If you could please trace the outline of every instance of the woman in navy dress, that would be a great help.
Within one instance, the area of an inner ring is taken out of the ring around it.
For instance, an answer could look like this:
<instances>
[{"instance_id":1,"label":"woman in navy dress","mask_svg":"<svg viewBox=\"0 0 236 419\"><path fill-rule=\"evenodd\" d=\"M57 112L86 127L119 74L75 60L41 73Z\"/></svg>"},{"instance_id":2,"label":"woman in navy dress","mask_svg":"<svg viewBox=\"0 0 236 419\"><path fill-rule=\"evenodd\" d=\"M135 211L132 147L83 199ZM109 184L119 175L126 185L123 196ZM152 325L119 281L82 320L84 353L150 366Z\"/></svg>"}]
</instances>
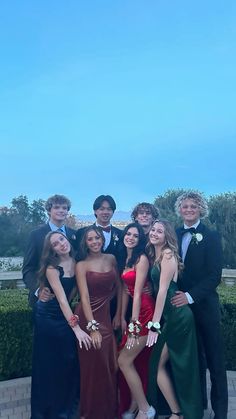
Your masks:
<instances>
[{"instance_id":1,"label":"woman in navy dress","mask_svg":"<svg viewBox=\"0 0 236 419\"><path fill-rule=\"evenodd\" d=\"M33 354L31 400L31 419L70 419L75 405L79 377L78 358L76 348L76 339L80 347L84 346L88 350L90 346L90 337L79 326L77 316L73 314L69 304L76 291L75 270L75 264L70 243L64 234L60 232L49 232L45 239L39 274L39 281L40 287L48 286L55 297L46 302L40 301L36 303Z\"/></svg>"}]
</instances>

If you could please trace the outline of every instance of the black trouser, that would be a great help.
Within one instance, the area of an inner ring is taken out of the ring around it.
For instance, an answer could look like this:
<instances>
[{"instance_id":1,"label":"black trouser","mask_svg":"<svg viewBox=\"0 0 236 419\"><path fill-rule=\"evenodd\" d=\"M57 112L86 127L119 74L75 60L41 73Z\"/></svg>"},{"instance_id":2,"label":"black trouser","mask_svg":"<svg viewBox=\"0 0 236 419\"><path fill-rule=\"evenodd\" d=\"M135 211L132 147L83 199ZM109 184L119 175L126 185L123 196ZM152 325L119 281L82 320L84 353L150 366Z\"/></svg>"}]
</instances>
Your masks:
<instances>
[{"instance_id":1,"label":"black trouser","mask_svg":"<svg viewBox=\"0 0 236 419\"><path fill-rule=\"evenodd\" d=\"M201 383L204 395L205 377L206 364L210 372L211 386L211 391L210 395L212 408L215 415L215 419L227 419L228 401L227 379L225 366L224 353L220 323L220 307L218 301L213 299L209 300L205 300L197 305L198 304L192 306L195 318L197 332L199 336L199 356Z\"/></svg>"}]
</instances>

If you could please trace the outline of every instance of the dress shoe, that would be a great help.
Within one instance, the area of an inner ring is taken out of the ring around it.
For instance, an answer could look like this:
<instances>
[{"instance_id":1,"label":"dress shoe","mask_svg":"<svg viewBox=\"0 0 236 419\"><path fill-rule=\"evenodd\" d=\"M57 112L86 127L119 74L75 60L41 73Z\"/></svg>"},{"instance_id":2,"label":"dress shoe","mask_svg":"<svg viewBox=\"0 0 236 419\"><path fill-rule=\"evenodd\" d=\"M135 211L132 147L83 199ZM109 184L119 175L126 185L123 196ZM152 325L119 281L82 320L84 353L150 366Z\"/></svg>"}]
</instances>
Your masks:
<instances>
[{"instance_id":1,"label":"dress shoe","mask_svg":"<svg viewBox=\"0 0 236 419\"><path fill-rule=\"evenodd\" d=\"M125 411L122 415L122 419L134 419L137 413L137 410L133 411L134 412L130 411Z\"/></svg>"},{"instance_id":2,"label":"dress shoe","mask_svg":"<svg viewBox=\"0 0 236 419\"><path fill-rule=\"evenodd\" d=\"M148 410L146 412L139 410L139 412L147 416L145 417L148 419L154 419L156 414L156 411L155 410L151 405Z\"/></svg>"}]
</instances>

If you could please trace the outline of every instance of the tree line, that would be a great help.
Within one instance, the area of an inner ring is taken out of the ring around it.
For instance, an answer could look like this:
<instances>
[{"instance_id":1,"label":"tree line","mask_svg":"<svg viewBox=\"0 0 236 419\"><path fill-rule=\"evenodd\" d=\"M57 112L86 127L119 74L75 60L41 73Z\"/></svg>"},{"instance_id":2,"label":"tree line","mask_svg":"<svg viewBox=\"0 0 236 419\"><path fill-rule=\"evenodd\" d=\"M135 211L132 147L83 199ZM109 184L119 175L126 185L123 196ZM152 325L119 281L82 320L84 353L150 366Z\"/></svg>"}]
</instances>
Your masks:
<instances>
[{"instance_id":1,"label":"tree line","mask_svg":"<svg viewBox=\"0 0 236 419\"><path fill-rule=\"evenodd\" d=\"M0 256L23 256L30 232L30 231L41 224L45 223L47 219L47 215L44 207L45 201L41 199L35 200L30 204L26 195L22 195L12 199L10 208L2 207L0 211ZM217 229L221 235L222 239L223 253L223 264L225 268L236 268L236 192L229 192L211 196L208 198L209 212L209 217L203 221L211 228ZM174 205L177 198L184 190L180 189L166 191L163 195L158 195L154 201L154 205L158 207L162 218L165 218L172 222L175 227L180 225L181 221L174 212ZM78 228L78 222L73 214L69 214L68 223L72 228Z\"/></svg>"}]
</instances>

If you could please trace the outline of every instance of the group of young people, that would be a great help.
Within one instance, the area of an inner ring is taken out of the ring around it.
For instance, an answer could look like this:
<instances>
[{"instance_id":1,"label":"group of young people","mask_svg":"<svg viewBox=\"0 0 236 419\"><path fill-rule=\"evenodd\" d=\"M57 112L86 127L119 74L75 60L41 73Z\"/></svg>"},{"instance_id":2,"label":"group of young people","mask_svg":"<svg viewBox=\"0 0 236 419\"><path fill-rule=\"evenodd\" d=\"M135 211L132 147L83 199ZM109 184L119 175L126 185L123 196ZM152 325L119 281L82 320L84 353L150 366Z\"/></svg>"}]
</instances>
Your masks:
<instances>
[{"instance_id":1,"label":"group of young people","mask_svg":"<svg viewBox=\"0 0 236 419\"><path fill-rule=\"evenodd\" d=\"M175 209L185 224L175 232L168 220L159 219L159 211L154 205L144 202L137 205L131 214L132 222L125 227L123 231L111 225L111 219L116 209L116 203L110 195L101 195L94 200L93 208L96 219L94 225L74 231L64 225L71 203L63 195L54 195L48 199L45 206L49 217L48 223L31 232L23 264L23 278L30 291L29 300L33 308L34 334L31 403L31 419L75 419L79 401L79 414L81 419L134 419L157 418L159 414L168 414L171 419L201 419L207 406L206 385L206 368L210 370L211 386L211 403L216 419L227 419L227 383L220 327L220 307L216 288L221 279L221 250L220 239L217 233L208 229L201 221L207 214L207 202L198 192L188 191L177 198ZM79 301L72 311L71 304L79 293ZM118 335L113 331L122 331ZM121 335L121 339L114 338Z\"/></svg>"}]
</instances>

